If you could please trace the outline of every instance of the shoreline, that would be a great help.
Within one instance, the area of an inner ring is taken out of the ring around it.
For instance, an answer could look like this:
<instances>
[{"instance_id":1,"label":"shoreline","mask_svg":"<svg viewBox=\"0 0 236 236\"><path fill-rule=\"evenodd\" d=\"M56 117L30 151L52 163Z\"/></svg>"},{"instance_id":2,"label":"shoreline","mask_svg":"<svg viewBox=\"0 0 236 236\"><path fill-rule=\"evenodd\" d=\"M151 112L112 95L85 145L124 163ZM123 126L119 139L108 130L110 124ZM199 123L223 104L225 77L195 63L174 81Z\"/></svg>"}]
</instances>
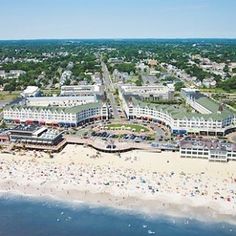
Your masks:
<instances>
[{"instance_id":1,"label":"shoreline","mask_svg":"<svg viewBox=\"0 0 236 236\"><path fill-rule=\"evenodd\" d=\"M89 148L71 145L61 153L55 154L53 159L48 158L48 154L38 152L16 153L17 155L1 154L0 165L1 170L0 179L0 189L1 193L25 196L32 198L46 198L53 199L67 203L81 203L98 207L106 207L149 215L155 215L186 218L193 218L200 221L219 222L224 222L236 225L236 192L234 192L236 175L235 170L236 164L210 163L204 160L185 160L179 158L177 153L165 153L156 154L137 151L123 154L119 157L113 154L100 154ZM215 194L216 190L220 193Z\"/></svg>"},{"instance_id":2,"label":"shoreline","mask_svg":"<svg viewBox=\"0 0 236 236\"><path fill-rule=\"evenodd\" d=\"M76 191L78 197L76 198L64 197L60 194L56 195L49 194L41 194L35 195L29 192L25 193L19 191L11 192L3 190L0 190L0 198L5 196L16 197L21 197L30 200L48 201L52 202L56 201L70 206L77 206L82 205L97 208L106 208L114 210L118 210L120 212L127 212L133 214L138 214L145 215L149 217L162 217L160 216L169 217L189 219L192 220L192 219L196 220L200 222L217 223L225 223L233 225L236 225L236 214L232 215L228 213L219 212L219 209L223 210L224 207L216 202L211 202L211 207L206 204L210 202L205 201L204 204L196 204L196 201L191 201L191 204L186 204L186 200L193 200L191 199L179 198L179 203L171 201L166 202L163 198L157 199L143 199L131 196L124 199L120 197L115 197L115 201L109 200L114 196L108 193L96 193L86 192L86 202L84 199L85 192ZM181 206L184 201L185 203L184 207Z\"/></svg>"}]
</instances>

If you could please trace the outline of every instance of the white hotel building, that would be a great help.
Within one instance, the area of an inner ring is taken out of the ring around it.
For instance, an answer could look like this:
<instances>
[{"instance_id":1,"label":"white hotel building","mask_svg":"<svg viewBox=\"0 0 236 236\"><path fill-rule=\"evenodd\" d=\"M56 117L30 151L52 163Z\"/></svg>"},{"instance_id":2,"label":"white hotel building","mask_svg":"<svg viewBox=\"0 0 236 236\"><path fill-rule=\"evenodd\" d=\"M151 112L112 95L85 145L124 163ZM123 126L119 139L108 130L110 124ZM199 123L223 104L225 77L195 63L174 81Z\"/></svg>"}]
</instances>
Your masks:
<instances>
[{"instance_id":1,"label":"white hotel building","mask_svg":"<svg viewBox=\"0 0 236 236\"><path fill-rule=\"evenodd\" d=\"M10 105L5 107L3 113L4 119L6 122L13 123L40 124L45 125L43 124L58 126L73 126L73 127L95 120L107 120L109 117L109 110L106 103L102 101L103 93L100 89L100 86L63 86L61 89L61 96L57 97L27 97L18 105Z\"/></svg>"},{"instance_id":2,"label":"white hotel building","mask_svg":"<svg viewBox=\"0 0 236 236\"><path fill-rule=\"evenodd\" d=\"M235 130L236 130L236 126L235 119L236 115L230 110L224 107L212 100L202 95L198 94L198 96L186 98L186 102L192 107L193 111L189 112L185 107L178 105L166 105L156 104L144 102L139 99L136 99L133 95L128 96L120 91L120 98L122 102L122 105L127 117L130 119L137 119L152 120L157 122L161 122L168 126L173 134L195 134L202 135L223 136Z\"/></svg>"},{"instance_id":3,"label":"white hotel building","mask_svg":"<svg viewBox=\"0 0 236 236\"><path fill-rule=\"evenodd\" d=\"M159 85L145 86L141 86L125 85L121 85L119 89L123 95L136 95L141 97L145 99L146 98L154 100L172 100L174 97L174 90L169 88L166 86Z\"/></svg>"},{"instance_id":4,"label":"white hotel building","mask_svg":"<svg viewBox=\"0 0 236 236\"><path fill-rule=\"evenodd\" d=\"M102 96L104 94L103 87L100 85L82 85L74 86L70 85L72 86L61 86L61 92L60 96L95 96Z\"/></svg>"},{"instance_id":5,"label":"white hotel building","mask_svg":"<svg viewBox=\"0 0 236 236\"><path fill-rule=\"evenodd\" d=\"M66 107L70 107L82 105L90 103L94 103L98 101L95 95L91 95L89 96L79 96L53 97L31 97L26 99L26 105L29 106L39 106L46 107L51 106Z\"/></svg>"},{"instance_id":6,"label":"white hotel building","mask_svg":"<svg viewBox=\"0 0 236 236\"><path fill-rule=\"evenodd\" d=\"M16 106L7 106L3 112L4 116L4 120L7 122L19 124L19 123L32 124L48 125L59 126L71 126L75 127L90 121L97 120L107 120L109 116L108 112L108 108L106 104L98 103L90 103L78 106L72 107L38 107Z\"/></svg>"}]
</instances>

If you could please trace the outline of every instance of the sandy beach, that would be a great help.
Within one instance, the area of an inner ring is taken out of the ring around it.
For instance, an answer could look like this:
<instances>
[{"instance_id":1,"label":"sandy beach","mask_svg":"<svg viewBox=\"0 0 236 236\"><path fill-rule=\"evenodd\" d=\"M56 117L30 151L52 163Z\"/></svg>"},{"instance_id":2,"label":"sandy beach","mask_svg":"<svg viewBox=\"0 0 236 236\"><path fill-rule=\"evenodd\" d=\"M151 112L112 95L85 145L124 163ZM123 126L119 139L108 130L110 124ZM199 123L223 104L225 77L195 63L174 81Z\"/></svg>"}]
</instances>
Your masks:
<instances>
[{"instance_id":1,"label":"sandy beach","mask_svg":"<svg viewBox=\"0 0 236 236\"><path fill-rule=\"evenodd\" d=\"M214 220L225 221L236 224L236 162L222 163L213 163L206 160L192 159L181 159L178 153L167 152L157 153L138 151L134 151L121 154L112 154L100 153L91 148L75 145L69 145L60 153L53 154L53 158L50 158L48 153L31 151L19 151L14 154L6 154L0 153L0 191L5 192L35 196L47 196L68 201L80 201L93 204L143 212L150 214L164 214L183 217L193 217L202 220Z\"/></svg>"}]
</instances>

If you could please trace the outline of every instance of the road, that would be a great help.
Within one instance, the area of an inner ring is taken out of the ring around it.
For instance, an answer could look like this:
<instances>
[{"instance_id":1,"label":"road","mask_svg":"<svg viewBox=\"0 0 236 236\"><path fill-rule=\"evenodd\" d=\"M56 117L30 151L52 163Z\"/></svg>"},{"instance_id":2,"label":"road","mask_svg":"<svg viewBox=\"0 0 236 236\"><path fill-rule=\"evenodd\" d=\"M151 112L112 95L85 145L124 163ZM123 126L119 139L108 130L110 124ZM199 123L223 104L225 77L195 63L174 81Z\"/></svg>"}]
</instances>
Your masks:
<instances>
[{"instance_id":1,"label":"road","mask_svg":"<svg viewBox=\"0 0 236 236\"><path fill-rule=\"evenodd\" d=\"M2 125L3 119L3 112L0 112L0 125Z\"/></svg>"},{"instance_id":2,"label":"road","mask_svg":"<svg viewBox=\"0 0 236 236\"><path fill-rule=\"evenodd\" d=\"M115 88L113 82L112 82L110 74L106 65L103 61L101 64L103 73L103 80L107 97L110 102L113 112L114 119L120 119L120 116L118 111L117 106L113 93L115 90Z\"/></svg>"}]
</instances>

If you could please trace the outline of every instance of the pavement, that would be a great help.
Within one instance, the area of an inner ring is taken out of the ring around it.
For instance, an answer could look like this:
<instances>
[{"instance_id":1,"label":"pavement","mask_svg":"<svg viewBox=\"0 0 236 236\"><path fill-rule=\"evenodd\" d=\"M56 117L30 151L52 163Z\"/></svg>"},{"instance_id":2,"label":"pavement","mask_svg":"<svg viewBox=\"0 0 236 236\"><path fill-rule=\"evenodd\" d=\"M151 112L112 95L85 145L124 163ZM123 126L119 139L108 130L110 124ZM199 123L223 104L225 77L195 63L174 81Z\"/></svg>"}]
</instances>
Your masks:
<instances>
[{"instance_id":1,"label":"pavement","mask_svg":"<svg viewBox=\"0 0 236 236\"><path fill-rule=\"evenodd\" d=\"M111 143L109 142L96 139L84 139L79 137L68 135L66 137L65 135L65 139L68 145L69 144L81 144L93 147L94 148L97 150L107 152L123 152L133 150L135 149L152 151L153 152L159 152L161 151L157 148L151 147L151 145L147 143L138 143L123 141L114 140L113 143L115 146L115 148L113 149L108 148L107 145Z\"/></svg>"},{"instance_id":2,"label":"pavement","mask_svg":"<svg viewBox=\"0 0 236 236\"><path fill-rule=\"evenodd\" d=\"M113 112L114 119L119 120L120 118L120 114L119 114L117 106L113 93L115 90L115 88L113 82L112 82L110 74L106 65L103 61L101 64L102 66L104 84L106 93L111 105Z\"/></svg>"},{"instance_id":3,"label":"pavement","mask_svg":"<svg viewBox=\"0 0 236 236\"><path fill-rule=\"evenodd\" d=\"M231 142L236 144L236 132L234 132L228 135L227 136L228 140Z\"/></svg>"}]
</instances>

